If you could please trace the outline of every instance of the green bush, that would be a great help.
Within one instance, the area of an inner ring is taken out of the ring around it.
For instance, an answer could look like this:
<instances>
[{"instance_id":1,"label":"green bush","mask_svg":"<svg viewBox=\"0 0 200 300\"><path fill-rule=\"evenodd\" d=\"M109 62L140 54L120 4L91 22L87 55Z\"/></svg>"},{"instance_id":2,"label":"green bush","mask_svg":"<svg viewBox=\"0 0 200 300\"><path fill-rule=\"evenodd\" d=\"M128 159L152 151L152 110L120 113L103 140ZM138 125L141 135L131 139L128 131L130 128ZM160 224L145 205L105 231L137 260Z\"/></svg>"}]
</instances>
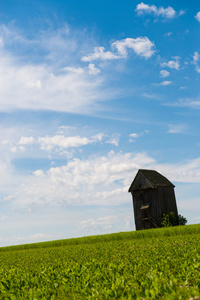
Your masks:
<instances>
[{"instance_id":1,"label":"green bush","mask_svg":"<svg viewBox=\"0 0 200 300\"><path fill-rule=\"evenodd\" d=\"M176 218L174 212L171 212L167 214L163 214L161 225L163 227L170 227L180 225L185 225L187 223L187 219L181 215L179 213L178 217L178 221Z\"/></svg>"},{"instance_id":2,"label":"green bush","mask_svg":"<svg viewBox=\"0 0 200 300\"><path fill-rule=\"evenodd\" d=\"M187 219L183 216L179 214L178 217L178 224L181 225L186 225L187 221Z\"/></svg>"}]
</instances>

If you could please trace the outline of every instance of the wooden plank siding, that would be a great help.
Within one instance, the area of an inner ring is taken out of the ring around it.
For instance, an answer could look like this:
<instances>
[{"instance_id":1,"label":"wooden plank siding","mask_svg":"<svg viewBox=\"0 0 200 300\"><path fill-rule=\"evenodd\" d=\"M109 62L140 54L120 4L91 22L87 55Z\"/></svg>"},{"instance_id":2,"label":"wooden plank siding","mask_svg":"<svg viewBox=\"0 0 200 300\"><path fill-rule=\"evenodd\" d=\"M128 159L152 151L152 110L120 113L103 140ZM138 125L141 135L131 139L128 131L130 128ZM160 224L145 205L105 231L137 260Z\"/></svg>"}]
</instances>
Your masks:
<instances>
[{"instance_id":1,"label":"wooden plank siding","mask_svg":"<svg viewBox=\"0 0 200 300\"><path fill-rule=\"evenodd\" d=\"M153 170L139 170L129 189L132 195L133 203L134 215L136 230L146 229L150 228L161 227L161 225L163 214L174 212L175 217L178 222L178 214L175 196L174 189L174 185L167 179L163 176L157 172Z\"/></svg>"}]
</instances>

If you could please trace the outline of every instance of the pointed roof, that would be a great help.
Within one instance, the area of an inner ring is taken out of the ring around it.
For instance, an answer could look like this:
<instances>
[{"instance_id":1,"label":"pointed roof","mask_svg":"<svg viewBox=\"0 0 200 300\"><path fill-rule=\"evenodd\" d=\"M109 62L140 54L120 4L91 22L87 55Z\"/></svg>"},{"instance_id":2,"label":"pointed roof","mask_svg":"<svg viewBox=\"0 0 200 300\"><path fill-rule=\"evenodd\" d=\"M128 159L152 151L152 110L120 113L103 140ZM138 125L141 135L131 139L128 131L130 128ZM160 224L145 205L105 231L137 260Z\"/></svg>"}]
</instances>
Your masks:
<instances>
[{"instance_id":1,"label":"pointed roof","mask_svg":"<svg viewBox=\"0 0 200 300\"><path fill-rule=\"evenodd\" d=\"M129 192L132 192L140 189L155 188L160 187L158 186L167 187L175 187L168 179L156 171L155 170L139 169L129 189Z\"/></svg>"}]
</instances>

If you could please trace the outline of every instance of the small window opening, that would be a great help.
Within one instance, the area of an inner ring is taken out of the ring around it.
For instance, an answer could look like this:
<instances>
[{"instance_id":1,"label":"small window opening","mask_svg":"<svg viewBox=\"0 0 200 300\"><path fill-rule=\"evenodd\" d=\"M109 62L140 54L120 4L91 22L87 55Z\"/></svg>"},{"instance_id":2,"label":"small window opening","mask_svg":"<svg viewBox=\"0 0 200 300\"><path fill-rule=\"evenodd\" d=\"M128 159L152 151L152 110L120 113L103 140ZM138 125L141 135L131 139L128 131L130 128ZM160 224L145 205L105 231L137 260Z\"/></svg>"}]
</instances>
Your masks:
<instances>
[{"instance_id":1,"label":"small window opening","mask_svg":"<svg viewBox=\"0 0 200 300\"><path fill-rule=\"evenodd\" d=\"M142 205L140 209L142 214L142 218L143 220L148 219L149 219L149 204L144 204L146 205Z\"/></svg>"}]
</instances>

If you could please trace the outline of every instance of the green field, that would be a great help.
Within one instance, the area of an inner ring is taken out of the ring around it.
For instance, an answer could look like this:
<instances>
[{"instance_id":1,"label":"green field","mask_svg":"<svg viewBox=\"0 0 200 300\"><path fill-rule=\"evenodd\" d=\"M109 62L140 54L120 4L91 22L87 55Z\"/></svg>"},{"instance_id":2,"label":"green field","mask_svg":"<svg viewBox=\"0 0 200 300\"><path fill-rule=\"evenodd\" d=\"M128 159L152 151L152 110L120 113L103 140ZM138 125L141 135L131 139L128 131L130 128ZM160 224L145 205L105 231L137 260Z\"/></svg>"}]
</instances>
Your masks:
<instances>
[{"instance_id":1,"label":"green field","mask_svg":"<svg viewBox=\"0 0 200 300\"><path fill-rule=\"evenodd\" d=\"M191 225L134 232L129 232L56 241L25 245L0 248L0 299L118 299L175 299L200 299L200 262L200 224L196 225Z\"/></svg>"}]
</instances>

